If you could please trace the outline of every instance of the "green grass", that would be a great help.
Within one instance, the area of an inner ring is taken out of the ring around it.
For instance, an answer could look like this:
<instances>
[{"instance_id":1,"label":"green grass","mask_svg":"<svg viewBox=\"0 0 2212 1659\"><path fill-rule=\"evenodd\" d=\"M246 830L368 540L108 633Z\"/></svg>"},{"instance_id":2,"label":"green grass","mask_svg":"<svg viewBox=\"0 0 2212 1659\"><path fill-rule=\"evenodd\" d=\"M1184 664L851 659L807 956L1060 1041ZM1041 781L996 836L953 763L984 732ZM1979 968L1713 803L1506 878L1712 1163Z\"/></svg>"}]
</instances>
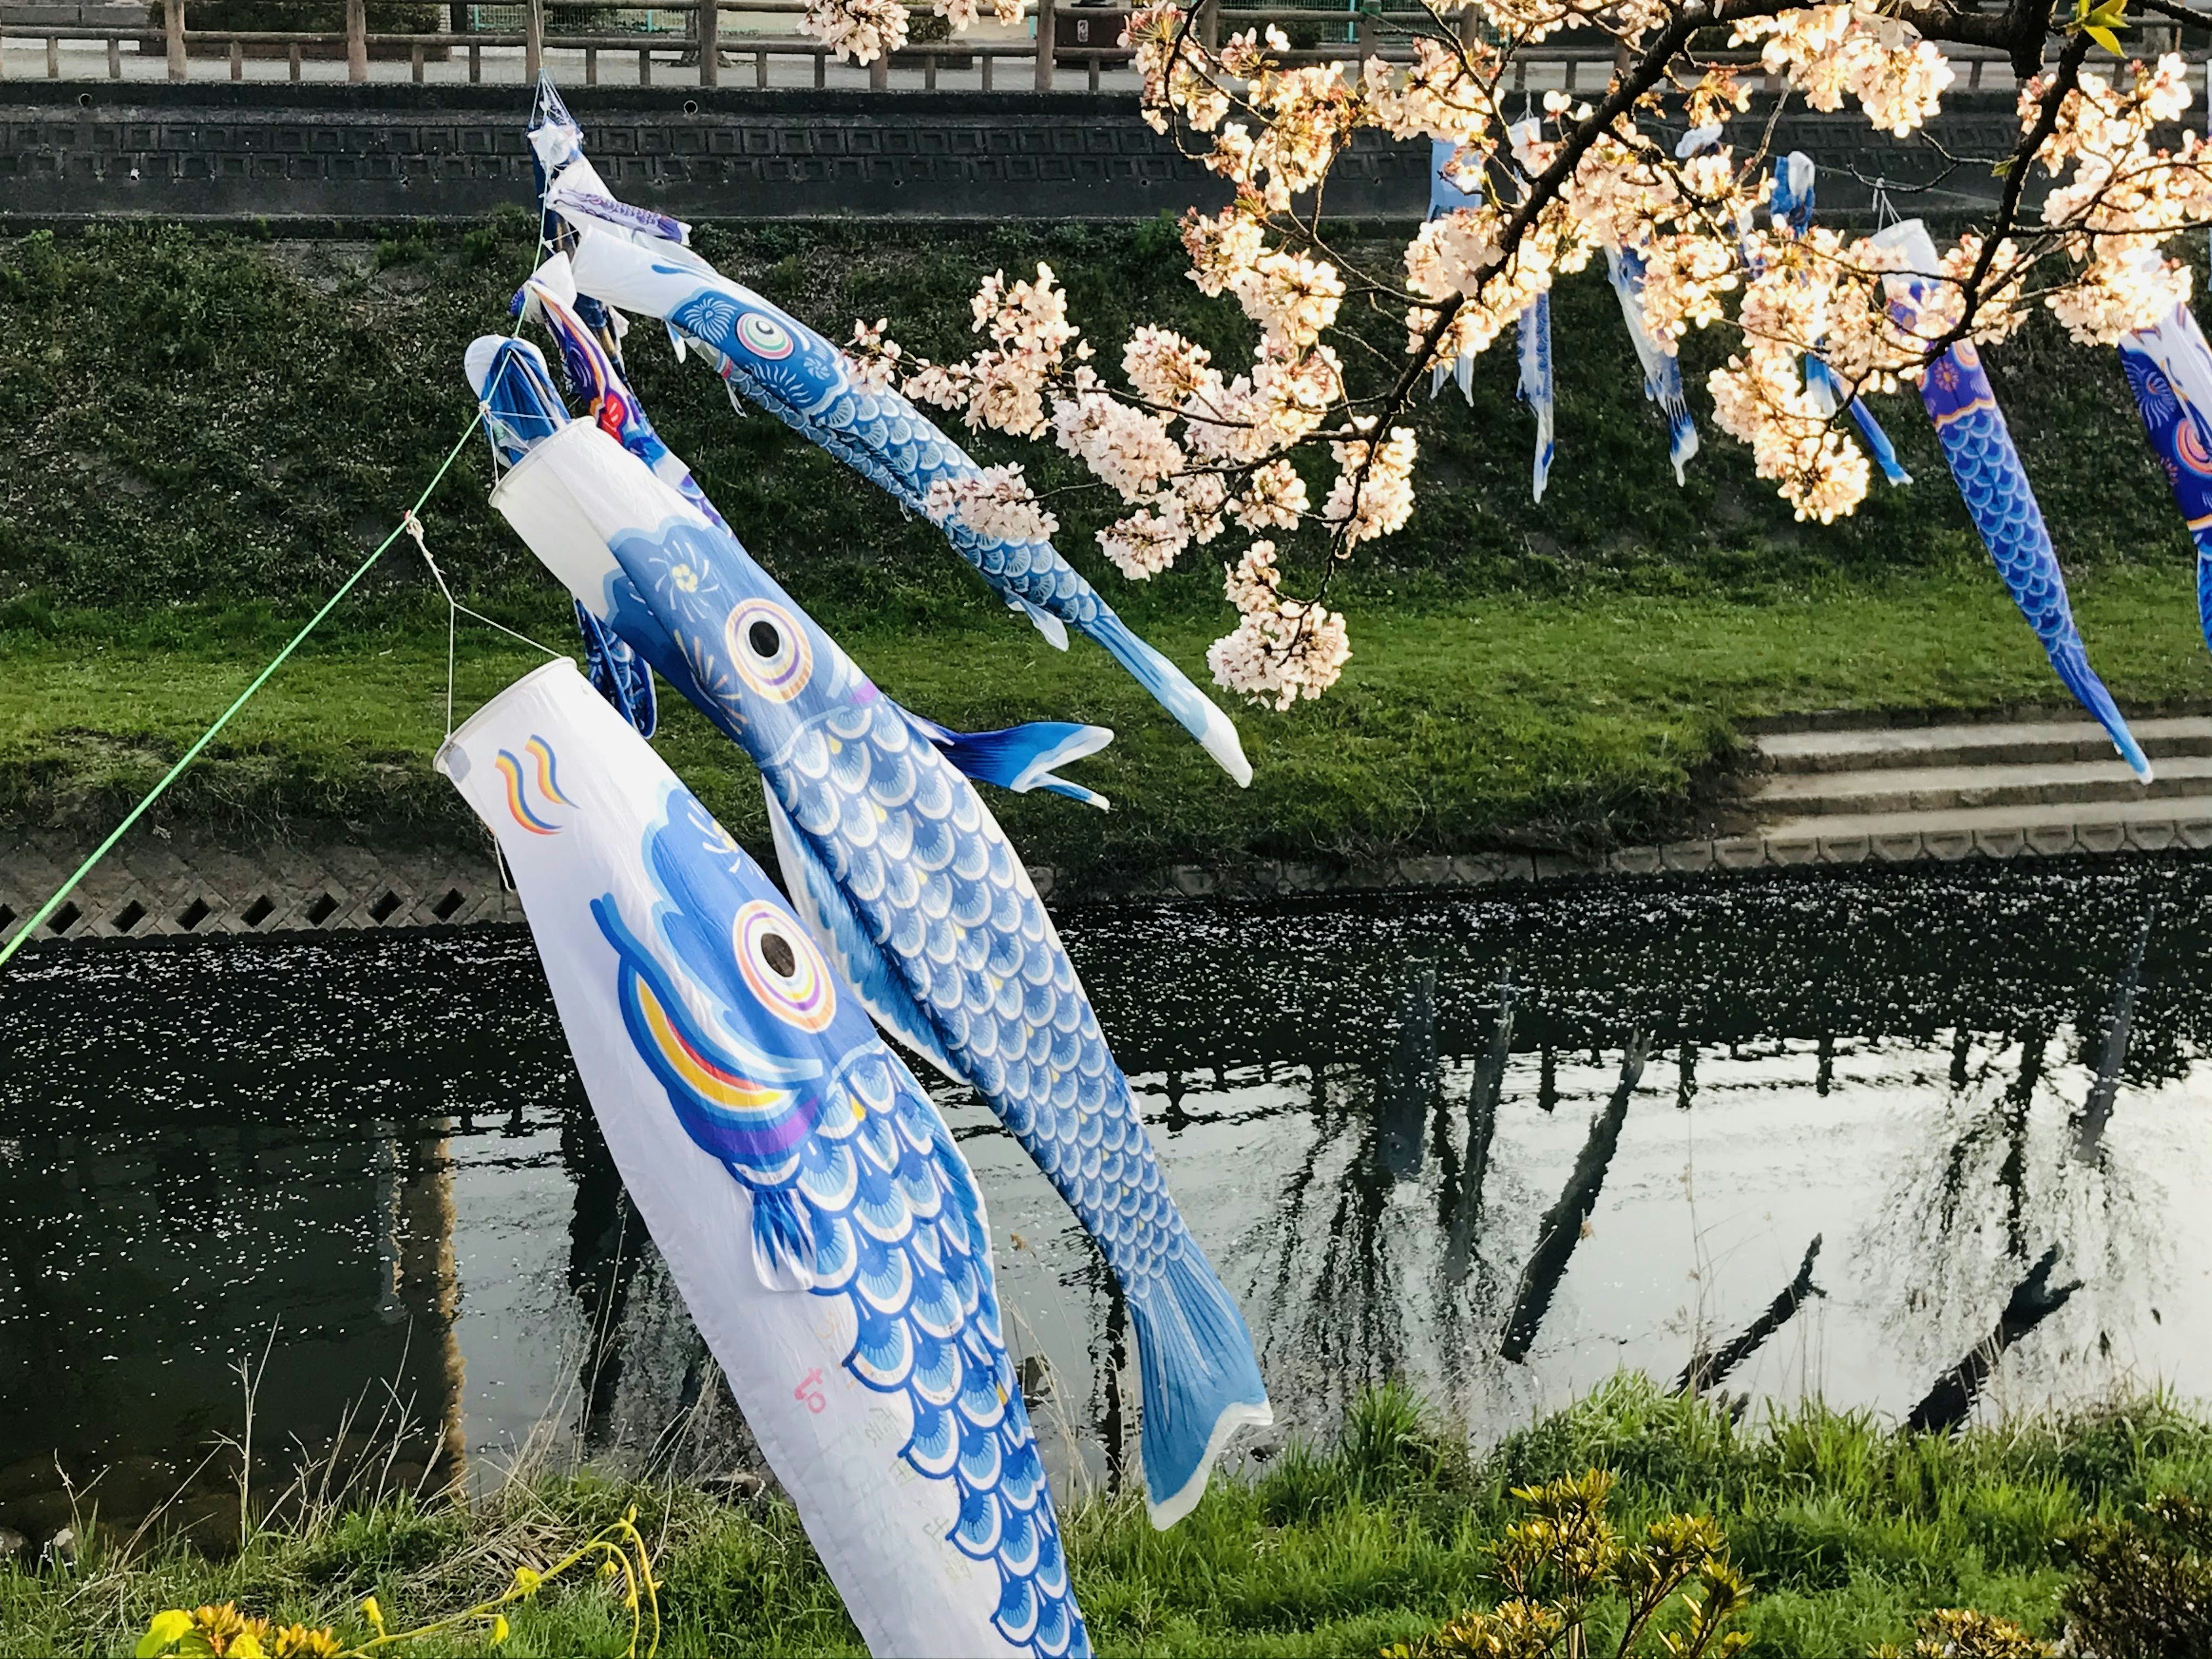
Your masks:
<instances>
[{"instance_id":1,"label":"green grass","mask_svg":"<svg viewBox=\"0 0 2212 1659\"><path fill-rule=\"evenodd\" d=\"M1009 616L933 530L769 418L733 416L714 379L639 328L629 353L644 400L762 561L884 687L934 720L970 728L1031 718L1095 720L1121 734L1081 775L1116 802L1105 818L1045 797L994 800L1027 856L1077 875L1164 864L1647 842L1684 827L1747 718L1830 707L1980 708L2063 695L1983 557L1917 407L1887 399L1881 410L1919 485L1876 492L1857 519L1831 527L1795 524L1735 444L1710 429L1686 489L1677 489L1606 285L1570 282L1554 301L1561 383L1559 459L1545 504L1527 500L1528 418L1512 404L1510 362L1484 361L1471 409L1451 395L1419 410L1425 493L1408 528L1357 560L1332 596L1352 617L1353 656L1341 686L1317 705L1237 714L1258 781L1242 794L1093 647L1058 657ZM110 228L0 245L0 405L15 450L0 483L0 822L96 830L138 796L390 526L469 417L459 351L499 319L532 246L526 219L379 243L279 243L183 228ZM403 543L213 750L168 809L240 833L348 831L385 839L474 836L428 758L443 727L444 616ZM1992 370L2068 565L2091 657L2124 702L2143 707L2212 695L2212 662L2195 635L2191 550L2109 353L2079 351L2040 322L1992 355ZM965 298L981 271L1053 263L1085 327L1109 348L1134 320L1159 319L1233 353L1248 325L1192 289L1162 226L1000 228L708 227L708 254L830 331L882 314L913 348L942 355L969 347ZM486 459L473 447L425 514L437 556L475 602L556 646L572 638L562 599L484 501ZM1148 584L1123 582L1091 543L1112 504L1057 495L1061 547L1127 618L1203 684L1205 645L1230 625L1214 547ZM687 710L671 715L665 752L739 835L759 845L757 784ZM459 698L470 708L534 659L524 647L465 625ZM1054 450L986 440L984 459L1021 458L1048 488L1075 482ZM1724 343L1701 337L1688 349L1692 379Z\"/></svg>"},{"instance_id":2,"label":"green grass","mask_svg":"<svg viewBox=\"0 0 2212 1659\"><path fill-rule=\"evenodd\" d=\"M1334 1449L1288 1448L1254 1480L1220 1480L1188 1521L1157 1534L1132 1499L1093 1499L1064 1511L1079 1601L1102 1653L1160 1655L1368 1655L1492 1600L1487 1551L1517 1510L1508 1489L1599 1467L1619 1474L1611 1515L1626 1534L1670 1511L1711 1515L1758 1591L1745 1626L1761 1659L1856 1659L1872 1643L1904 1640L1929 1609L1968 1604L2056 1637L2068 1531L2089 1519L2118 1517L2157 1492L2212 1496L2212 1425L2155 1398L1973 1430L1956 1438L1907 1435L1857 1414L1807 1407L1747 1425L1626 1376L1477 1458L1394 1389L1356 1404ZM665 1654L857 1653L858 1642L787 1505L773 1499L723 1504L692 1489L583 1476L519 1484L470 1508L399 1502L256 1535L246 1549L218 1560L173 1540L125 1559L98 1531L73 1577L0 1569L0 1646L22 1656L123 1652L157 1609L228 1599L285 1620L350 1623L359 1597L374 1592L395 1625L437 1616L503 1589L515 1565L543 1565L635 1503L664 1582ZM604 1595L587 1589L549 1591L515 1617L507 1653L520 1656L619 1652L627 1623ZM465 1639L429 1651L483 1651Z\"/></svg>"},{"instance_id":3,"label":"green grass","mask_svg":"<svg viewBox=\"0 0 2212 1659\"><path fill-rule=\"evenodd\" d=\"M1241 792L1103 655L1080 642L1064 658L998 616L920 633L857 617L842 635L854 657L891 693L935 720L972 729L1036 717L1097 721L1118 730L1115 744L1073 772L1114 799L1104 816L1047 796L994 796L994 806L1028 857L1074 874L1248 857L1355 860L1383 852L1458 851L1510 840L1572 847L1662 838L1693 811L1692 785L1726 760L1739 721L1794 709L1967 708L2049 697L2049 668L2007 599L1984 572L1968 567L1871 583L1834 580L1804 592L1746 603L1711 594L1607 600L1506 593L1375 610L1337 692L1285 715L1248 714L1241 722L1256 780ZM273 615L63 613L0 634L0 814L15 822L97 828L136 799L275 651L286 631ZM466 834L458 799L428 764L444 727L444 630L417 608L380 624L361 618L310 641L179 786L166 816L211 820L242 832L343 823L388 837ZM2212 661L2197 640L2187 574L2114 565L2080 583L2079 611L2106 676L2124 702L2160 704L2212 696ZM766 843L757 784L740 754L678 699L666 698L662 752L726 823L757 849ZM456 696L462 714L538 659L527 647L465 622ZM1202 663L1206 627L1169 618L1153 638L1187 666ZM508 607L504 618L549 641L566 641L557 609Z\"/></svg>"}]
</instances>

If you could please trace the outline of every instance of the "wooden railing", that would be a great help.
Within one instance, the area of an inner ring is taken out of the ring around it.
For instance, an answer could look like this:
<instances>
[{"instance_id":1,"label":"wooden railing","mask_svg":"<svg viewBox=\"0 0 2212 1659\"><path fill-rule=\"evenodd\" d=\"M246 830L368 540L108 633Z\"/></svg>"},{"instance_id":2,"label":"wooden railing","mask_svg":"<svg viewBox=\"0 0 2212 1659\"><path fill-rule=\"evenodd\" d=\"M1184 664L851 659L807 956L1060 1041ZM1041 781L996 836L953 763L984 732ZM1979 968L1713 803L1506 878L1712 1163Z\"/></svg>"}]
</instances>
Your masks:
<instances>
[{"instance_id":1,"label":"wooden railing","mask_svg":"<svg viewBox=\"0 0 2212 1659\"><path fill-rule=\"evenodd\" d=\"M0 5L0 41L43 40L46 79L60 80L64 42L106 43L106 78L121 80L123 46L163 52L169 81L191 79L191 59L211 50L227 58L229 79L243 80L246 58L284 54L291 81L301 80L303 56L344 58L348 82L367 82L370 58L408 58L413 82L423 81L426 60L465 53L470 82L483 81L485 52L520 52L520 80L534 82L549 50L582 54L584 84L597 84L600 56L635 57L638 84L651 85L657 70L708 87L741 82L748 67L753 85L768 88L774 58L811 60L813 86L825 87L831 54L811 36L725 27L734 20L802 16L805 0L654 0L651 11L685 17L683 32L548 32L548 0L524 0L520 31L370 32L365 0L344 0L344 28L336 31L206 30L190 27L189 0L165 0L160 25L118 21L120 16L145 16L143 8L113 5ZM1091 89L1098 90L1103 70L1127 64L1131 53L1116 45L1129 5L1075 5L1069 0L1034 0L1035 39L912 41L896 56L897 67L921 69L925 86L933 88L945 64L976 67L981 91L994 90L995 67L1012 59L1028 66L1036 89L1052 89L1062 70L1081 70ZM1345 37L1280 54L1291 62L1410 61L1405 31L1431 22L1426 12L1249 9L1209 2L1198 26L1210 45L1226 33L1269 25ZM1551 40L1516 62L1511 88L1523 90L1532 69L1556 68L1567 91L1600 89L1618 58L1611 43L1579 44L1570 39ZM2000 52L1952 48L1948 52L1969 89L1981 87L1985 64L2006 61ZM2157 26L2137 32L2130 50L2143 53L2179 49L2180 28ZM892 64L880 58L869 67L869 85L886 88ZM1078 21L1089 23L1088 41L1073 39ZM702 37L717 41L714 52L698 50ZM930 15L927 3L911 6L917 18ZM1474 27L1470 8L1461 27Z\"/></svg>"}]
</instances>

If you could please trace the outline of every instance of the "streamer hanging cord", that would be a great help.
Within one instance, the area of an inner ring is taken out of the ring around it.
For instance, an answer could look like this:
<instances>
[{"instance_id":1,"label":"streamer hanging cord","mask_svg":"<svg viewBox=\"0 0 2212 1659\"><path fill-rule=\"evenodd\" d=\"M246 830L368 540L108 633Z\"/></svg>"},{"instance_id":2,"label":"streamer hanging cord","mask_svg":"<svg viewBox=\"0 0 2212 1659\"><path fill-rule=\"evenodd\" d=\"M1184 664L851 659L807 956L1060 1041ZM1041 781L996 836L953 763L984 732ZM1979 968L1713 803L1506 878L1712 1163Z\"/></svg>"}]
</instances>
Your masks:
<instances>
[{"instance_id":1,"label":"streamer hanging cord","mask_svg":"<svg viewBox=\"0 0 2212 1659\"><path fill-rule=\"evenodd\" d=\"M90 872L118 844L125 834L198 757L361 580L403 534L413 534L421 544L420 522L416 515L441 483L484 418L480 409L452 447L424 489L395 526L347 579L91 854L0 948L0 964L5 964L55 912ZM449 688L452 656L449 629Z\"/></svg>"},{"instance_id":2,"label":"streamer hanging cord","mask_svg":"<svg viewBox=\"0 0 2212 1659\"><path fill-rule=\"evenodd\" d=\"M458 601L427 545L423 526L410 507L403 515L401 528L413 541L448 607L447 672L445 701L445 736L450 738L454 728L453 711L455 695L457 617L462 614L530 646L553 659L565 654Z\"/></svg>"}]
</instances>

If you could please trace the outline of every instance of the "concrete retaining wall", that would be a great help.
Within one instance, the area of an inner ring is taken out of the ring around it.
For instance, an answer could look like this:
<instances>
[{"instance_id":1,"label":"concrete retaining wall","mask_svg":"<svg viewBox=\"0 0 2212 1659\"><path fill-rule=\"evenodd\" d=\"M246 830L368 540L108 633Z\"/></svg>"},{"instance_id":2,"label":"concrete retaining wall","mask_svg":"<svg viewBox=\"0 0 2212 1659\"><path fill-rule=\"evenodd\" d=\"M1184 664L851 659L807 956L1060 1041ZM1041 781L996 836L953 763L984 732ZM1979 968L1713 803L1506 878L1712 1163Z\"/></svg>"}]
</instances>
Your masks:
<instances>
[{"instance_id":1,"label":"concrete retaining wall","mask_svg":"<svg viewBox=\"0 0 2212 1659\"><path fill-rule=\"evenodd\" d=\"M236 851L179 833L169 839L149 838L110 857L40 931L39 941L216 934L306 933L521 922L524 915L489 852L381 851L342 844ZM1833 838L1753 834L1623 850L1599 860L1528 852L1417 855L1358 866L1271 860L1224 869L1182 865L1075 887L1047 866L1030 866L1038 890L1059 903L1112 899L1257 898L1331 891L1462 888L1610 875L1658 875L1826 865L2200 851L2212 848L2212 823L2201 801L2177 800L2170 819L2083 822L2036 830ZM76 840L0 831L0 937L9 937L70 873L88 848Z\"/></svg>"},{"instance_id":2,"label":"concrete retaining wall","mask_svg":"<svg viewBox=\"0 0 2212 1659\"><path fill-rule=\"evenodd\" d=\"M1130 94L711 89L582 88L568 94L599 169L625 198L687 218L1139 219L1223 198L1220 184L1140 121ZM532 199L532 167L520 129L527 102L521 89L457 86L74 83L0 83L0 220L15 228L114 216L270 222L275 228L310 228L343 222L473 217ZM1824 116L1794 105L1777 126L1775 149L1804 149L1820 166L1823 215L1850 214L1869 198L1853 173L1902 184L1936 179L1948 167L1929 147L1878 140L1855 110ZM1955 213L1995 199L1986 161L2007 150L2018 132L2009 92L1953 95L1931 136L1961 162L1927 194L1894 198L1904 212ZM1416 219L1427 202L1427 146L1368 136L1339 164L1330 191L1331 211L1344 216Z\"/></svg>"}]
</instances>

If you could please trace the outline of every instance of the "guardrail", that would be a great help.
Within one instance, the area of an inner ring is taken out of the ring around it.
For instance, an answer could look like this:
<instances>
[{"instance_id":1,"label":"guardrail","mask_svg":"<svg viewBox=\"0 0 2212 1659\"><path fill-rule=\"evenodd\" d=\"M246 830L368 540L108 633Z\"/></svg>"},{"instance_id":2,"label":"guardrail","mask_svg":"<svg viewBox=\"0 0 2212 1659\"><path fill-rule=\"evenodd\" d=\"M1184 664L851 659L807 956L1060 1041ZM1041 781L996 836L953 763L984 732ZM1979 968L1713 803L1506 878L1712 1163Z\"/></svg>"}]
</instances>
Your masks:
<instances>
[{"instance_id":1,"label":"guardrail","mask_svg":"<svg viewBox=\"0 0 2212 1659\"><path fill-rule=\"evenodd\" d=\"M825 87L831 53L812 37L725 27L732 20L804 16L805 0L656 0L649 13L684 16L682 33L548 28L549 12L575 9L599 15L614 9L523 0L521 30L449 29L434 33L371 32L366 0L344 0L342 30L199 29L188 24L188 0L161 0L161 25L90 21L88 14L139 15L140 8L99 4L0 6L0 46L12 40L44 41L46 79L61 80L63 43L106 43L106 79L123 79L122 46L164 52L168 81L188 81L196 49L215 48L226 53L229 80L243 80L246 58L284 53L291 81L301 80L304 57L344 57L349 82L367 82L370 59L408 58L412 82L424 81L426 62L466 52L469 82L482 82L486 50L520 52L520 81L534 82L549 50L582 53L585 85L597 85L600 55L636 56L638 85L652 85L656 67L679 75L689 71L703 88L723 84L724 70L750 68L755 86L769 87L773 58L811 60L813 86ZM941 67L977 68L981 91L994 90L995 68L1011 60L1028 64L1036 89L1051 90L1062 70L1080 70L1095 92L1104 68L1127 65L1132 54L1116 44L1131 6L1034 0L1035 38L917 40L869 66L869 86L885 89L892 66L921 69L925 87L936 88ZM1426 11L1227 7L1213 0L1202 7L1198 27L1208 44L1218 44L1223 31L1276 25L1306 34L1340 33L1342 40L1297 45L1282 56L1290 62L1410 62L1402 29L1433 21ZM1528 88L1531 69L1557 69L1565 91L1596 90L1619 58L1612 44L1552 40L1515 64L1511 89ZM1950 48L1969 90L1982 87L1985 65L2007 63L2001 52ZM2181 49L2182 27L2161 25L2131 31L2131 44L2144 52ZM1701 53L1705 61L1756 62L1749 53ZM438 5L442 19L491 8ZM1459 15L1471 37L1478 16L1471 6ZM931 17L927 4L909 3L915 17ZM701 38L714 40L717 51L700 51Z\"/></svg>"}]
</instances>

